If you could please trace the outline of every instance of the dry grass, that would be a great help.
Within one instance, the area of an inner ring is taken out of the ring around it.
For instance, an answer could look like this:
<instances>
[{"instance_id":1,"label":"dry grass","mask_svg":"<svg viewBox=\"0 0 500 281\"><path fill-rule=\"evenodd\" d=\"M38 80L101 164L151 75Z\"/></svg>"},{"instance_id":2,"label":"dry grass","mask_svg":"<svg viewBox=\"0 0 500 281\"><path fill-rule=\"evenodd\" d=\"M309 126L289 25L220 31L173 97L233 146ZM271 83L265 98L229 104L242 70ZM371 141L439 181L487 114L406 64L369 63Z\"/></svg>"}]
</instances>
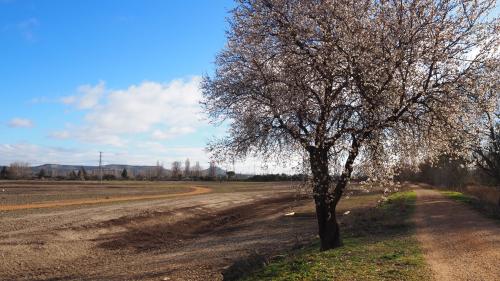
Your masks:
<instances>
[{"instance_id":1,"label":"dry grass","mask_svg":"<svg viewBox=\"0 0 500 281\"><path fill-rule=\"evenodd\" d=\"M477 197L466 194L460 192L452 191L441 191L442 194L452 199L469 205L481 213L491 218L500 219L500 205L494 204L478 199Z\"/></svg>"},{"instance_id":2,"label":"dry grass","mask_svg":"<svg viewBox=\"0 0 500 281\"><path fill-rule=\"evenodd\" d=\"M475 186L467 186L465 191L463 192L465 193L473 196L478 198L480 200L491 204L500 205L500 187L484 186L479 186L473 185Z\"/></svg>"}]
</instances>

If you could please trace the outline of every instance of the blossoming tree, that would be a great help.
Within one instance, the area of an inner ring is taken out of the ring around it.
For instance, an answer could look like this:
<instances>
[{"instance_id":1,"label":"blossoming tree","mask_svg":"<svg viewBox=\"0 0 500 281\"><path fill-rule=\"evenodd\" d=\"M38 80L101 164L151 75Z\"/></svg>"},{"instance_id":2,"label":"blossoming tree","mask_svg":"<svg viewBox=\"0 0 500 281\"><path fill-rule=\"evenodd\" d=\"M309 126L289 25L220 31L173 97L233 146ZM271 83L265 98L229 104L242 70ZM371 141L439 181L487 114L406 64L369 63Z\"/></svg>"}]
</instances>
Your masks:
<instances>
[{"instance_id":1,"label":"blossoming tree","mask_svg":"<svg viewBox=\"0 0 500 281\"><path fill-rule=\"evenodd\" d=\"M497 41L498 25L488 13L495 4L495 0L406 0L402 1L307 0L239 0L230 20L227 45L217 57L215 75L203 79L204 107L213 120L228 120L230 128L226 137L210 144L211 151L216 155L245 156L251 153L276 154L300 150L307 152L313 180L313 190L322 251L342 245L335 211L354 170L364 168L373 175L386 173L395 163L422 155L449 149L448 140L455 139L477 118L475 108L478 92L468 91L486 61L492 58ZM342 170L336 178L330 174L333 161L342 163Z\"/></svg>"}]
</instances>

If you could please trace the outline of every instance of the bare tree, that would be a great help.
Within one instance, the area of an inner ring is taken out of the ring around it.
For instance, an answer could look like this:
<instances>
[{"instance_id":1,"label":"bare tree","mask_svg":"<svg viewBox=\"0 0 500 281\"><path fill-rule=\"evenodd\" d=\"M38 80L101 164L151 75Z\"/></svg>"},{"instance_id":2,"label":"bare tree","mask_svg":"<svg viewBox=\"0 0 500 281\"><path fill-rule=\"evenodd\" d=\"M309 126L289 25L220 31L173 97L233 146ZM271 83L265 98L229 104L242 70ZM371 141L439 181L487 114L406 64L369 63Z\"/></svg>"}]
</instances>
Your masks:
<instances>
[{"instance_id":1,"label":"bare tree","mask_svg":"<svg viewBox=\"0 0 500 281\"><path fill-rule=\"evenodd\" d=\"M194 168L193 166L193 170L192 172L193 176L197 178L201 177L201 171L202 169L198 161L195 164Z\"/></svg>"},{"instance_id":2,"label":"bare tree","mask_svg":"<svg viewBox=\"0 0 500 281\"><path fill-rule=\"evenodd\" d=\"M171 163L173 164L172 165L171 170L173 180L174 179L180 179L182 176L182 165L180 161L175 161Z\"/></svg>"},{"instance_id":3,"label":"bare tree","mask_svg":"<svg viewBox=\"0 0 500 281\"><path fill-rule=\"evenodd\" d=\"M159 161L158 160L155 168L155 176L154 174L155 179L159 180L160 179L163 177L164 167L163 168L163 163L159 163L161 162Z\"/></svg>"},{"instance_id":4,"label":"bare tree","mask_svg":"<svg viewBox=\"0 0 500 281\"><path fill-rule=\"evenodd\" d=\"M431 0L379 1L326 0L322 1L298 0L239 0L239 5L233 10L227 46L217 57L216 75L203 79L204 107L214 121L228 120L230 124L229 136L210 144L209 148L216 157L244 157L253 153L268 155L283 155L288 151L307 152L312 174L313 189L322 251L340 246L341 242L335 211L354 169L365 169L367 175L390 175L395 163L426 154L435 154L452 149L447 140L467 136L461 134L476 116L474 92L464 91L475 83L473 79L484 66L485 61L493 55L492 49L498 42L498 30L492 20L488 20L488 13L494 5L494 0L465 1L459 0L435 1ZM339 171L335 178L331 176L332 166Z\"/></svg>"},{"instance_id":5,"label":"bare tree","mask_svg":"<svg viewBox=\"0 0 500 281\"><path fill-rule=\"evenodd\" d=\"M74 180L78 179L77 171L76 173L75 170L71 170L67 175L66 178L70 180Z\"/></svg>"},{"instance_id":6,"label":"bare tree","mask_svg":"<svg viewBox=\"0 0 500 281\"><path fill-rule=\"evenodd\" d=\"M82 165L78 171L78 174L77 175L80 180L87 180L88 177L87 172L83 166Z\"/></svg>"},{"instance_id":7,"label":"bare tree","mask_svg":"<svg viewBox=\"0 0 500 281\"><path fill-rule=\"evenodd\" d=\"M8 169L8 177L11 179L27 179L31 174L31 170L29 164L30 163L20 162L13 162L15 163L11 163Z\"/></svg>"},{"instance_id":8,"label":"bare tree","mask_svg":"<svg viewBox=\"0 0 500 281\"><path fill-rule=\"evenodd\" d=\"M217 176L217 169L216 162L214 161L210 161L209 166L208 173L208 177L213 178L211 179L215 179Z\"/></svg>"},{"instance_id":9,"label":"bare tree","mask_svg":"<svg viewBox=\"0 0 500 281\"><path fill-rule=\"evenodd\" d=\"M184 177L188 177L191 176L191 172L190 161L188 157L185 161L184 168Z\"/></svg>"}]
</instances>

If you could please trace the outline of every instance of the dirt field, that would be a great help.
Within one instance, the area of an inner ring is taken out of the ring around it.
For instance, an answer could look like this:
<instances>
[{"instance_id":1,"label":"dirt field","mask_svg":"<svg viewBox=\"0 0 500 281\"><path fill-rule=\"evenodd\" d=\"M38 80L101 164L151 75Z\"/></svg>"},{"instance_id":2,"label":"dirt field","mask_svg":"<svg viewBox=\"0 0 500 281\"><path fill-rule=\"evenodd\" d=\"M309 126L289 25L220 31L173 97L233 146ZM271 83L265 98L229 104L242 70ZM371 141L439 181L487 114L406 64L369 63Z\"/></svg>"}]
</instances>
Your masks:
<instances>
[{"instance_id":1,"label":"dirt field","mask_svg":"<svg viewBox=\"0 0 500 281\"><path fill-rule=\"evenodd\" d=\"M109 184L70 182L0 182L0 280L222 280L224 272L238 261L256 255L275 256L305 244L316 238L316 223L311 199L297 199L296 190L288 183L257 183L177 182L163 183L117 182ZM498 250L498 224L483 217L466 206L446 199L434 191L422 190L417 186L409 186L405 189L418 189L416 217L417 232L429 264L436 274L436 280L494 280L499 273L496 261L500 258ZM368 194L353 186L338 207L339 214L351 210L352 206L363 207L359 202L366 194L375 198L380 191ZM293 210L296 216L284 216Z\"/></svg>"},{"instance_id":2,"label":"dirt field","mask_svg":"<svg viewBox=\"0 0 500 281\"><path fill-rule=\"evenodd\" d=\"M310 204L310 200L297 200L289 183L274 184L244 183L196 183L196 187L191 183L164 183L158 184L136 183L121 183L101 186L94 183L0 182L0 280L221 280L223 271L237 260L256 253L271 255L305 242L315 237L316 228L314 217L284 217L285 212Z\"/></svg>"}]
</instances>

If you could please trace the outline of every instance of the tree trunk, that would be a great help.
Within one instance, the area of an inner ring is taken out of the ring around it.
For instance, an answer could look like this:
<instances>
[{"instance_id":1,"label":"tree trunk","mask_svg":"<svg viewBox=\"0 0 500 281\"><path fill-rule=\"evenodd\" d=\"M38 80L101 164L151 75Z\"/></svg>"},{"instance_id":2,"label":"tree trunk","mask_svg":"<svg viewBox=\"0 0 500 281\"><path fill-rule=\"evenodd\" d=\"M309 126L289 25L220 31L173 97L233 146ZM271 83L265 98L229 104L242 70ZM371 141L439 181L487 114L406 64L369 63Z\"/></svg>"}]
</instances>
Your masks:
<instances>
[{"instance_id":1,"label":"tree trunk","mask_svg":"<svg viewBox=\"0 0 500 281\"><path fill-rule=\"evenodd\" d=\"M329 191L331 182L331 178L329 174L328 149L310 149L310 163L312 171L314 187L313 187L316 210L318 225L318 233L320 237L322 251L331 249L342 246L340 234L335 212L338 200L333 200Z\"/></svg>"},{"instance_id":2,"label":"tree trunk","mask_svg":"<svg viewBox=\"0 0 500 281\"><path fill-rule=\"evenodd\" d=\"M335 248L342 246L342 242L340 236L339 226L336 219L335 210L336 205L332 208L323 202L326 200L316 200L316 210L321 246L321 250L323 251Z\"/></svg>"},{"instance_id":3,"label":"tree trunk","mask_svg":"<svg viewBox=\"0 0 500 281\"><path fill-rule=\"evenodd\" d=\"M329 168L328 149L309 148L310 161L313 177L313 187L321 246L322 251L336 248L342 246L342 242L340 236L339 226L336 219L336 207L344 191L351 176L353 168L353 164L359 152L360 142L353 134L351 149L344 165L344 169L337 182L335 188L331 190L331 178L329 174Z\"/></svg>"}]
</instances>

